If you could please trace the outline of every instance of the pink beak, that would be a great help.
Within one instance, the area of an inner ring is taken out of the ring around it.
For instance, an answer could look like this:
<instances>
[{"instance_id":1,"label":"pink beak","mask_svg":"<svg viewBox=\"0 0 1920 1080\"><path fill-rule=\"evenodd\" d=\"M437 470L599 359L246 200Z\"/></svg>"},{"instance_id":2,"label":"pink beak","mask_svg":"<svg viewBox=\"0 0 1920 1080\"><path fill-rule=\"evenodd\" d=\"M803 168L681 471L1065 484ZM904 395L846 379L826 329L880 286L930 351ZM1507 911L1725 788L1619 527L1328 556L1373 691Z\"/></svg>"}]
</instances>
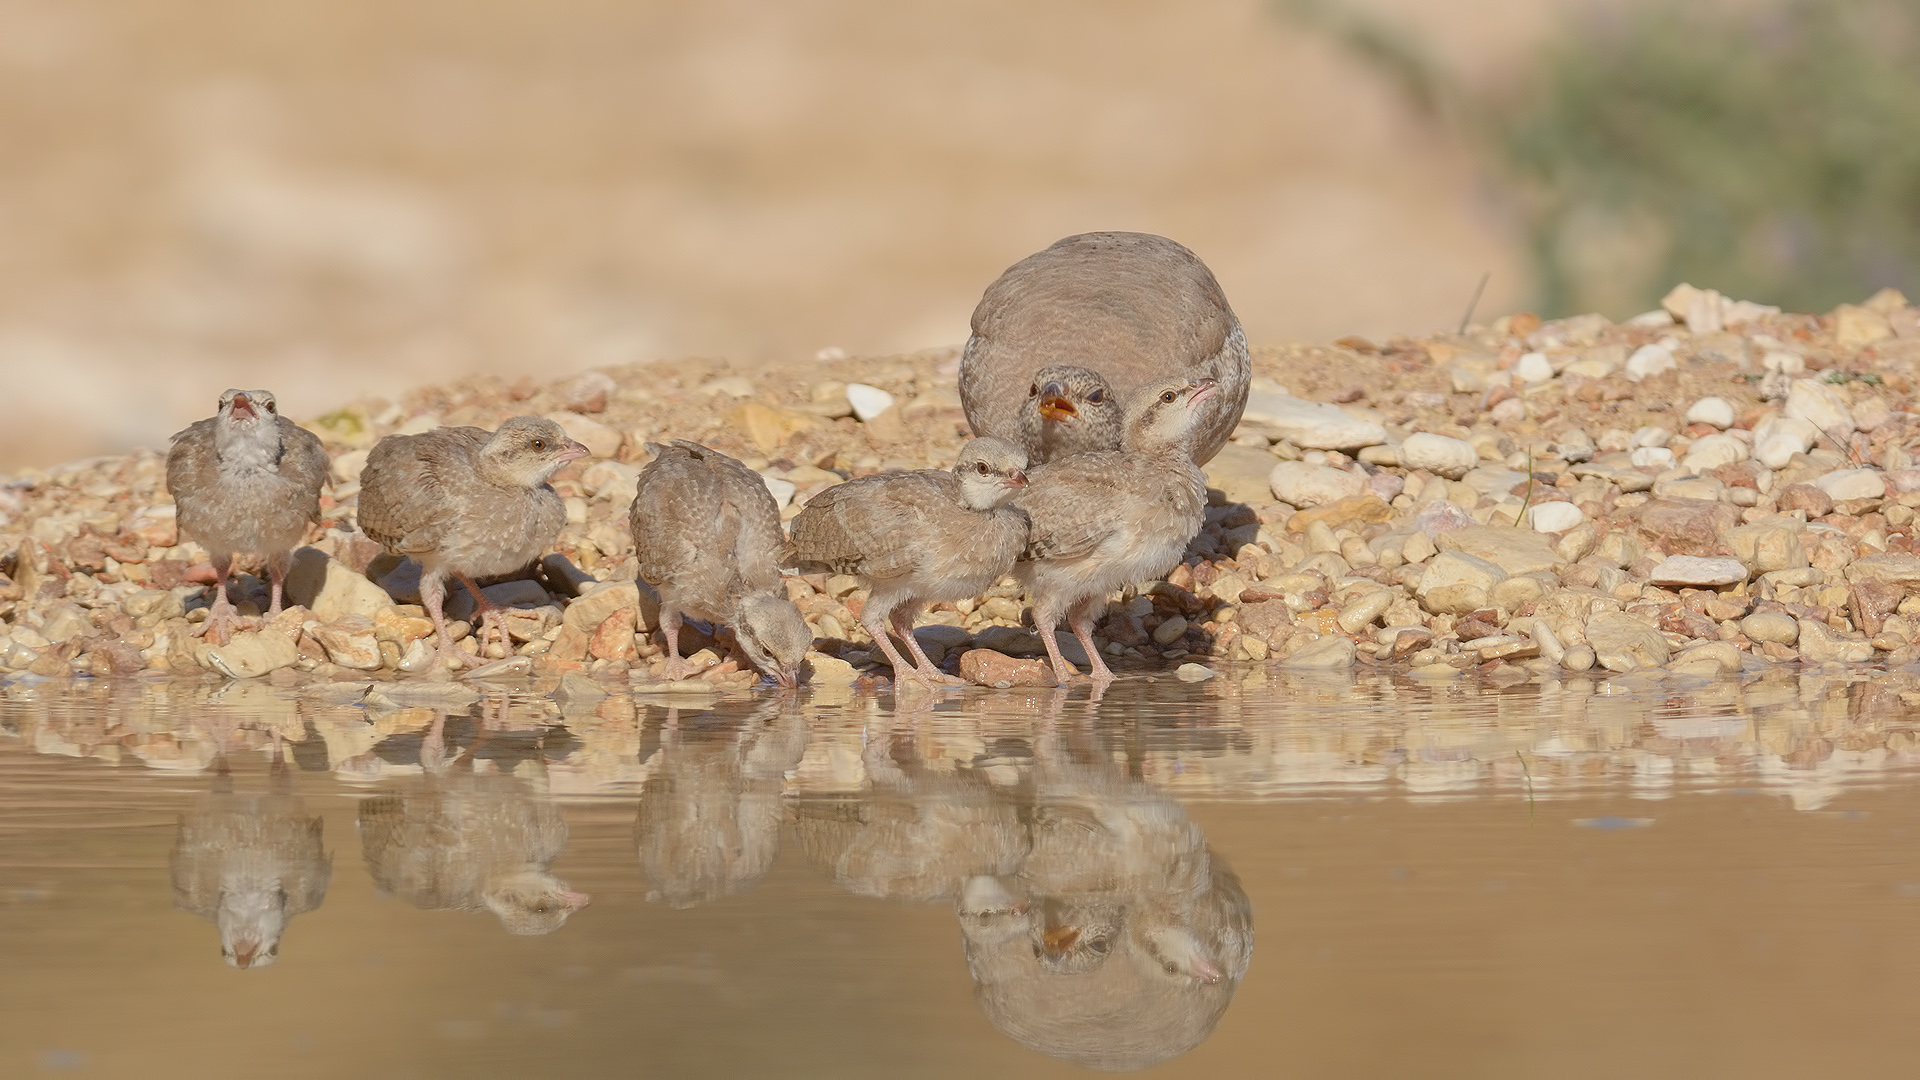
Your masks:
<instances>
[{"instance_id":1,"label":"pink beak","mask_svg":"<svg viewBox=\"0 0 1920 1080\"><path fill-rule=\"evenodd\" d=\"M590 452L584 445L576 441L569 440L565 449L555 456L555 460L563 463L573 461L588 456Z\"/></svg>"},{"instance_id":2,"label":"pink beak","mask_svg":"<svg viewBox=\"0 0 1920 1080\"><path fill-rule=\"evenodd\" d=\"M1190 399L1190 404L1196 404L1212 395L1218 387L1216 380L1205 378L1192 381L1190 385L1194 386L1195 390Z\"/></svg>"},{"instance_id":3,"label":"pink beak","mask_svg":"<svg viewBox=\"0 0 1920 1080\"><path fill-rule=\"evenodd\" d=\"M232 400L231 409L233 415L249 418L257 418L257 412L248 396L243 393L235 395Z\"/></svg>"},{"instance_id":4,"label":"pink beak","mask_svg":"<svg viewBox=\"0 0 1920 1080\"><path fill-rule=\"evenodd\" d=\"M1013 470L1006 475L1005 482L1008 486L1017 487L1025 487L1029 483L1026 474L1020 470Z\"/></svg>"},{"instance_id":5,"label":"pink beak","mask_svg":"<svg viewBox=\"0 0 1920 1080\"><path fill-rule=\"evenodd\" d=\"M558 894L562 902L567 905L570 910L577 911L589 905L590 899L588 894L572 891L563 891Z\"/></svg>"}]
</instances>

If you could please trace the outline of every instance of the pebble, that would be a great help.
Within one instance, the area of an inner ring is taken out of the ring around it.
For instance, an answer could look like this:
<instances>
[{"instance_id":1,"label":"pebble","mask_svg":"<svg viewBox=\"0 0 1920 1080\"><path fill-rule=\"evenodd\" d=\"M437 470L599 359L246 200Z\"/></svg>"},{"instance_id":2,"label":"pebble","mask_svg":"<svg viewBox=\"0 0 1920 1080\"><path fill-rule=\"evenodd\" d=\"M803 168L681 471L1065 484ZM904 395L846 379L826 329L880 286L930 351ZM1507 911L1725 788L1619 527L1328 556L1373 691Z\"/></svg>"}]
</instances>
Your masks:
<instances>
[{"instance_id":1,"label":"pebble","mask_svg":"<svg viewBox=\"0 0 1920 1080\"><path fill-rule=\"evenodd\" d=\"M1708 396L1696 400L1689 408L1685 416L1687 423L1703 423L1722 430L1732 427L1736 419L1736 413L1733 405L1726 398L1715 396Z\"/></svg>"},{"instance_id":2,"label":"pebble","mask_svg":"<svg viewBox=\"0 0 1920 1080\"><path fill-rule=\"evenodd\" d=\"M1206 681L1215 677L1217 673L1213 670L1196 663L1189 662L1179 665L1175 670L1175 677L1180 681L1189 683Z\"/></svg>"},{"instance_id":3,"label":"pebble","mask_svg":"<svg viewBox=\"0 0 1920 1080\"><path fill-rule=\"evenodd\" d=\"M1860 499L1877 499L1886 495L1886 483L1883 475L1879 470L1868 468L1854 468L1834 471L1819 477L1814 485L1836 502Z\"/></svg>"},{"instance_id":4,"label":"pebble","mask_svg":"<svg viewBox=\"0 0 1920 1080\"><path fill-rule=\"evenodd\" d=\"M863 383L848 383L845 390L845 395L855 417L864 423L872 421L893 407L896 399L889 391Z\"/></svg>"},{"instance_id":5,"label":"pebble","mask_svg":"<svg viewBox=\"0 0 1920 1080\"><path fill-rule=\"evenodd\" d=\"M1480 455L1473 445L1462 440L1425 432L1408 436L1399 447L1398 456L1402 465L1409 470L1425 470L1451 480L1458 480L1479 463Z\"/></svg>"},{"instance_id":6,"label":"pebble","mask_svg":"<svg viewBox=\"0 0 1920 1080\"><path fill-rule=\"evenodd\" d=\"M1250 391L1242 422L1265 429L1270 434L1305 449L1348 450L1381 444L1387 440L1386 428L1377 422L1358 417L1335 405L1311 401L1269 390Z\"/></svg>"},{"instance_id":7,"label":"pebble","mask_svg":"<svg viewBox=\"0 0 1920 1080\"><path fill-rule=\"evenodd\" d=\"M1542 533L1564 533L1581 525L1586 519L1585 513L1577 506L1570 502L1554 501L1537 504L1528 508L1528 522L1533 529Z\"/></svg>"},{"instance_id":8,"label":"pebble","mask_svg":"<svg viewBox=\"0 0 1920 1080\"><path fill-rule=\"evenodd\" d=\"M1748 570L1739 560L1732 558L1706 558L1683 555L1668 556L1652 568L1647 577L1651 584L1673 587L1713 587L1737 584L1748 579Z\"/></svg>"},{"instance_id":9,"label":"pebble","mask_svg":"<svg viewBox=\"0 0 1920 1080\"><path fill-rule=\"evenodd\" d=\"M1555 373L1551 361L1547 355L1537 351L1523 354L1516 363L1513 370L1516 377L1527 383L1541 383L1552 379Z\"/></svg>"},{"instance_id":10,"label":"pebble","mask_svg":"<svg viewBox=\"0 0 1920 1080\"><path fill-rule=\"evenodd\" d=\"M1269 471L1268 482L1274 498L1303 509L1335 502L1363 494L1366 479L1361 475L1328 466L1296 461L1281 461Z\"/></svg>"},{"instance_id":11,"label":"pebble","mask_svg":"<svg viewBox=\"0 0 1920 1080\"><path fill-rule=\"evenodd\" d=\"M961 654L959 669L961 677L976 685L1003 689L1020 686L1045 687L1056 685L1050 665L1037 659L1012 657L993 650L976 648Z\"/></svg>"},{"instance_id":12,"label":"pebble","mask_svg":"<svg viewBox=\"0 0 1920 1080\"><path fill-rule=\"evenodd\" d=\"M1803 378L1792 381L1785 403L1784 412L1787 417L1806 421L1819 431L1842 437L1854 431L1854 420L1844 400L1834 387L1812 378Z\"/></svg>"},{"instance_id":13,"label":"pebble","mask_svg":"<svg viewBox=\"0 0 1920 1080\"><path fill-rule=\"evenodd\" d=\"M1624 371L1629 380L1637 382L1651 376L1675 370L1678 365L1671 350L1660 344L1649 344L1639 348L1627 360Z\"/></svg>"}]
</instances>

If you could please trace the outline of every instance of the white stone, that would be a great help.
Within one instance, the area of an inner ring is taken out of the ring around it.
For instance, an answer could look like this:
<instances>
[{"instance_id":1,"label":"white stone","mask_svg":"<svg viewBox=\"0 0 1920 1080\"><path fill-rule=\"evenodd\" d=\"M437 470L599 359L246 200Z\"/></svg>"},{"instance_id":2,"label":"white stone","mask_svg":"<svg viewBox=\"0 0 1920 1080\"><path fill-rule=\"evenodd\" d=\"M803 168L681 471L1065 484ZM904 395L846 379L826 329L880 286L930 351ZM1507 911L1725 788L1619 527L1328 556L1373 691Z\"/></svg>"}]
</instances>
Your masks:
<instances>
[{"instance_id":1,"label":"white stone","mask_svg":"<svg viewBox=\"0 0 1920 1080\"><path fill-rule=\"evenodd\" d=\"M1668 586L1707 587L1736 584L1745 581L1748 576L1747 568L1738 560L1730 558L1707 558L1673 554L1654 566L1648 580L1655 585Z\"/></svg>"},{"instance_id":2,"label":"white stone","mask_svg":"<svg viewBox=\"0 0 1920 1080\"><path fill-rule=\"evenodd\" d=\"M867 384L849 383L846 387L846 398L856 417L862 422L868 422L884 413L895 404L895 397L887 391Z\"/></svg>"},{"instance_id":3,"label":"white stone","mask_svg":"<svg viewBox=\"0 0 1920 1080\"><path fill-rule=\"evenodd\" d=\"M1653 375L1677 369L1677 362L1670 349L1660 344L1650 344L1641 347L1630 356L1625 366L1625 374L1628 379L1636 382Z\"/></svg>"},{"instance_id":4,"label":"white stone","mask_svg":"<svg viewBox=\"0 0 1920 1080\"><path fill-rule=\"evenodd\" d=\"M1671 440L1674 434L1668 429L1654 425L1647 425L1635 430L1628 441L1628 450L1645 447L1665 447Z\"/></svg>"},{"instance_id":5,"label":"white stone","mask_svg":"<svg viewBox=\"0 0 1920 1080\"><path fill-rule=\"evenodd\" d=\"M1886 485L1884 475L1878 470L1870 468L1854 468L1834 471L1819 477L1815 482L1816 486L1833 498L1836 502L1857 499L1880 498L1886 495Z\"/></svg>"},{"instance_id":6,"label":"white stone","mask_svg":"<svg viewBox=\"0 0 1920 1080\"><path fill-rule=\"evenodd\" d=\"M1753 457L1768 468L1777 470L1785 467L1794 455L1804 453L1812 446L1817 431L1809 421L1795 417L1780 417L1762 423L1755 433Z\"/></svg>"},{"instance_id":7,"label":"white stone","mask_svg":"<svg viewBox=\"0 0 1920 1080\"><path fill-rule=\"evenodd\" d=\"M1695 472L1706 472L1724 465L1736 463L1745 460L1749 455L1749 449L1744 441L1730 434L1716 433L1699 438L1689 448L1683 463L1686 468Z\"/></svg>"},{"instance_id":8,"label":"white stone","mask_svg":"<svg viewBox=\"0 0 1920 1080\"><path fill-rule=\"evenodd\" d=\"M1377 445L1386 442L1386 430L1379 423L1352 415L1335 405L1308 401L1288 394L1267 390L1250 392L1241 423L1251 424L1303 448L1330 450L1345 450Z\"/></svg>"},{"instance_id":9,"label":"white stone","mask_svg":"<svg viewBox=\"0 0 1920 1080\"><path fill-rule=\"evenodd\" d=\"M1479 463L1479 452L1467 441L1430 433L1417 433L1406 438L1399 448L1399 459L1403 468L1410 470L1422 469L1455 481Z\"/></svg>"},{"instance_id":10,"label":"white stone","mask_svg":"<svg viewBox=\"0 0 1920 1080\"><path fill-rule=\"evenodd\" d=\"M794 483L785 479L771 476L762 475L764 484L774 499L777 506L784 508L790 503L797 489Z\"/></svg>"},{"instance_id":11,"label":"white stone","mask_svg":"<svg viewBox=\"0 0 1920 1080\"><path fill-rule=\"evenodd\" d=\"M559 425L568 437L583 444L594 458L616 457L622 442L622 436L620 432L597 420L579 413L564 410L547 414L547 418Z\"/></svg>"},{"instance_id":12,"label":"white stone","mask_svg":"<svg viewBox=\"0 0 1920 1080\"><path fill-rule=\"evenodd\" d=\"M1544 533L1562 533L1577 527L1586 520L1586 515L1574 503L1557 501L1544 503L1528 507L1528 522L1534 530Z\"/></svg>"},{"instance_id":13,"label":"white stone","mask_svg":"<svg viewBox=\"0 0 1920 1080\"><path fill-rule=\"evenodd\" d=\"M1814 379L1803 378L1792 381L1786 400L1784 412L1786 416L1805 420L1821 431L1844 436L1856 430L1854 421L1842 397L1833 387Z\"/></svg>"},{"instance_id":14,"label":"white stone","mask_svg":"<svg viewBox=\"0 0 1920 1080\"><path fill-rule=\"evenodd\" d=\"M1268 483L1275 498L1301 508L1313 507L1361 494L1365 486L1365 477L1328 466L1294 461L1281 461L1269 472Z\"/></svg>"},{"instance_id":15,"label":"white stone","mask_svg":"<svg viewBox=\"0 0 1920 1080\"><path fill-rule=\"evenodd\" d=\"M1538 383L1550 380L1554 374L1552 363L1545 353L1535 351L1522 355L1513 369L1516 377L1527 383Z\"/></svg>"},{"instance_id":16,"label":"white stone","mask_svg":"<svg viewBox=\"0 0 1920 1080\"><path fill-rule=\"evenodd\" d=\"M1665 447L1644 446L1633 450L1630 455L1632 465L1639 468L1669 469L1678 462L1673 451Z\"/></svg>"},{"instance_id":17,"label":"white stone","mask_svg":"<svg viewBox=\"0 0 1920 1080\"><path fill-rule=\"evenodd\" d=\"M1704 423L1723 430L1731 426L1736 418L1733 405L1725 399L1717 396L1709 396L1697 400L1689 409L1685 417L1687 423Z\"/></svg>"}]
</instances>

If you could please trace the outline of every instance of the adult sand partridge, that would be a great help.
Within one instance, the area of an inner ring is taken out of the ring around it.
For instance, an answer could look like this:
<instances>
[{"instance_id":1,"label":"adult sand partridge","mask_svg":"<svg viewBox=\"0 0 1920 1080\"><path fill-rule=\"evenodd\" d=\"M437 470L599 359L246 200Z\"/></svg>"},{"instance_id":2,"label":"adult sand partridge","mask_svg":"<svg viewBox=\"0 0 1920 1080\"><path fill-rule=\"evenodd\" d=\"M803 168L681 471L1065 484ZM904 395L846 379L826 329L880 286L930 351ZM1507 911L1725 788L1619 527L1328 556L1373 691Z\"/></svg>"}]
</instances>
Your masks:
<instances>
[{"instance_id":1,"label":"adult sand partridge","mask_svg":"<svg viewBox=\"0 0 1920 1080\"><path fill-rule=\"evenodd\" d=\"M1069 364L1099 372L1123 401L1144 383L1170 376L1212 380L1217 385L1201 417L1190 452L1199 464L1208 461L1230 437L1247 401L1251 369L1244 333L1212 273L1194 253L1172 240L1143 233L1105 232L1069 236L1013 265L988 287L975 311L959 369L959 391L974 434L1021 440L1019 416L1039 369ZM1036 464L1043 459L1027 447Z\"/></svg>"}]
</instances>

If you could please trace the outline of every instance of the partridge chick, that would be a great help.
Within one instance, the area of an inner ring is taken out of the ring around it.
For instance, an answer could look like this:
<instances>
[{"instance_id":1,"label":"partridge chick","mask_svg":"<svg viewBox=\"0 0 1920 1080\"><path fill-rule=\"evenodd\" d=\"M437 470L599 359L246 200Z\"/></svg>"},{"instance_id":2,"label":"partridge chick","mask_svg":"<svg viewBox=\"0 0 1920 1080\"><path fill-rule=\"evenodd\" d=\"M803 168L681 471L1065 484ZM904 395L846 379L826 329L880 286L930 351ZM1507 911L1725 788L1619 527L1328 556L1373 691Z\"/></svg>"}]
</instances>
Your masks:
<instances>
[{"instance_id":1,"label":"partridge chick","mask_svg":"<svg viewBox=\"0 0 1920 1080\"><path fill-rule=\"evenodd\" d=\"M796 559L802 571L853 574L871 589L860 620L898 675L908 675L930 686L962 682L939 671L912 634L913 619L926 604L976 597L1009 570L1027 541L1027 518L1007 503L1024 488L1026 456L1018 447L997 438L970 440L951 471L925 470L890 473L853 479L817 494L791 524ZM913 654L916 664L911 670L887 637L889 624Z\"/></svg>"},{"instance_id":2,"label":"partridge chick","mask_svg":"<svg viewBox=\"0 0 1920 1080\"><path fill-rule=\"evenodd\" d=\"M1036 372L1051 365L1075 365L1099 372L1124 401L1142 384L1168 376L1213 380L1218 387L1205 409L1190 451L1197 463L1209 460L1230 436L1244 409L1252 373L1244 332L1213 275L1197 256L1173 240L1141 233L1109 232L1069 236L1013 265L986 290L972 317L972 332L962 355L958 385L968 420L975 434L1020 439L1019 415Z\"/></svg>"},{"instance_id":3,"label":"partridge chick","mask_svg":"<svg viewBox=\"0 0 1920 1080\"><path fill-rule=\"evenodd\" d=\"M1049 655L1057 679L1064 683L1076 673L1059 652L1053 630L1063 616L1086 652L1096 688L1114 680L1090 636L1095 616L1109 591L1164 574L1176 564L1204 521L1205 481L1190 452L1208 413L1205 405L1217 391L1212 380L1177 377L1148 382L1127 400L1123 450L1087 453L1052 462L1032 471L1027 489L1015 502L1032 521L1029 541L1016 570L1031 593L1034 624Z\"/></svg>"},{"instance_id":4,"label":"partridge chick","mask_svg":"<svg viewBox=\"0 0 1920 1080\"><path fill-rule=\"evenodd\" d=\"M415 558L421 566L420 597L437 629L443 658L461 666L481 662L455 649L442 610L446 575L456 576L474 596L483 624L495 624L497 612L472 578L512 572L529 564L551 545L565 523L565 505L547 481L562 466L587 454L586 447L568 438L557 424L539 416L509 418L495 433L472 427L438 428L421 434L387 436L372 449L361 477L358 526L391 553Z\"/></svg>"},{"instance_id":5,"label":"partridge chick","mask_svg":"<svg viewBox=\"0 0 1920 1080\"><path fill-rule=\"evenodd\" d=\"M173 436L167 463L167 485L175 500L179 530L208 549L217 584L210 615L200 632L216 643L225 642L238 617L227 596L227 581L234 553L265 555L272 588L268 617L279 614L290 550L301 542L309 525L320 518L319 494L329 471L329 458L319 438L278 414L275 396L268 391L230 389L221 394L217 415L197 422Z\"/></svg>"},{"instance_id":6,"label":"partridge chick","mask_svg":"<svg viewBox=\"0 0 1920 1080\"><path fill-rule=\"evenodd\" d=\"M660 624L669 652L667 678L676 679L691 673L679 653L678 635L683 614L727 624L752 665L784 687L795 686L798 670L813 637L797 607L787 598L779 570L790 552L780 527L779 510L761 477L736 460L692 441L676 440L669 444L647 444L655 459L640 472L629 518L639 564L638 577L656 589L660 599Z\"/></svg>"},{"instance_id":7,"label":"partridge chick","mask_svg":"<svg viewBox=\"0 0 1920 1080\"><path fill-rule=\"evenodd\" d=\"M1018 417L1021 438L1030 464L1035 466L1073 454L1120 448L1122 423L1121 404L1106 380L1098 371L1070 365L1053 365L1036 372Z\"/></svg>"}]
</instances>

